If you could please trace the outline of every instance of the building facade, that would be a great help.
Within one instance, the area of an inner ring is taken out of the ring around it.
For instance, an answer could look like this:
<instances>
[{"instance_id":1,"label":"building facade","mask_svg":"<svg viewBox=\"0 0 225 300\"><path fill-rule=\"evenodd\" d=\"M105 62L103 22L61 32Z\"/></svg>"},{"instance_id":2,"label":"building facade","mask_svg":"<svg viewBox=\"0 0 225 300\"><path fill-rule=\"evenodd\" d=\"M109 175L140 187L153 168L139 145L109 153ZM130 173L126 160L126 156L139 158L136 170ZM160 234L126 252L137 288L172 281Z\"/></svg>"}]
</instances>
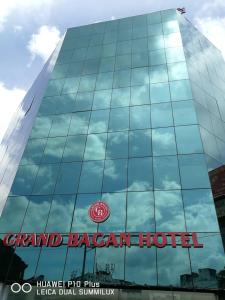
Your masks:
<instances>
[{"instance_id":1,"label":"building facade","mask_svg":"<svg viewBox=\"0 0 225 300\"><path fill-rule=\"evenodd\" d=\"M69 248L65 245L56 248L38 247L17 247L12 251L11 247L0 278L4 282L8 283L20 280L69 280L79 278L94 278L109 286L134 287L165 289L197 290L222 293L224 286L224 269L225 263L224 250L208 172L225 164L225 64L218 50L182 16L174 9L68 29L63 41L48 65L54 66L47 85L39 87L39 97L30 104L29 109L34 109L26 130L28 140L24 139L18 155L19 166L8 197L0 200L3 209L0 221L0 233L2 238L9 232L33 233L58 232L66 235L70 232L90 233L130 232L132 237L131 247L87 247ZM174 247L139 247L136 243L138 232L196 232L204 248ZM106 202L110 209L110 216L105 222L96 224L88 217L88 208L98 200ZM21 258L21 273L16 261ZM4 172L6 179L9 171L5 167ZM14 162L12 169L16 171L17 167Z\"/></svg>"}]
</instances>

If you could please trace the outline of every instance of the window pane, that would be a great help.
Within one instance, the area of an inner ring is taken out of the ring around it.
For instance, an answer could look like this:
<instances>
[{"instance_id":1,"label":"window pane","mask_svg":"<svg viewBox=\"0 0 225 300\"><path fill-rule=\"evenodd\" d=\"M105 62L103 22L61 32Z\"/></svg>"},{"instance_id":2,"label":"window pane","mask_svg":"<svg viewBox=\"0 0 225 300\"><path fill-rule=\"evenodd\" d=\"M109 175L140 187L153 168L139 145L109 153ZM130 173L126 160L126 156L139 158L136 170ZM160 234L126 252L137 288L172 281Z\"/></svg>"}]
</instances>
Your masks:
<instances>
[{"instance_id":1,"label":"window pane","mask_svg":"<svg viewBox=\"0 0 225 300\"><path fill-rule=\"evenodd\" d=\"M9 270L7 275L7 279L11 281L12 280L16 282L18 281L18 261L20 261L25 262L27 266L24 271L23 278L24 282L29 280L30 278L34 278L35 276L35 272L39 256L40 250L40 248L30 247L16 247L15 254L14 254L11 262L10 263L10 270ZM10 298L11 296L11 292L9 296ZM5 263L7 262L6 260ZM3 269L4 271L4 266Z\"/></svg>"},{"instance_id":2,"label":"window pane","mask_svg":"<svg viewBox=\"0 0 225 300\"><path fill-rule=\"evenodd\" d=\"M35 183L34 188L32 193L34 194L38 194L42 195L46 194L52 194L54 190L56 181L58 174L59 165L41 165L39 168Z\"/></svg>"},{"instance_id":3,"label":"window pane","mask_svg":"<svg viewBox=\"0 0 225 300\"><path fill-rule=\"evenodd\" d=\"M176 154L176 146L175 139L174 128L170 127L168 128L162 128L154 129L153 128L152 133L153 155L171 155Z\"/></svg>"},{"instance_id":4,"label":"window pane","mask_svg":"<svg viewBox=\"0 0 225 300\"><path fill-rule=\"evenodd\" d=\"M150 122L150 106L144 105L143 106L139 106L131 107L130 110L130 128L133 129L140 129L149 128L151 127Z\"/></svg>"},{"instance_id":5,"label":"window pane","mask_svg":"<svg viewBox=\"0 0 225 300\"><path fill-rule=\"evenodd\" d=\"M123 159L118 159L116 160L106 160L105 163L104 175L103 186L103 192L119 192L126 190L127 186L127 160Z\"/></svg>"},{"instance_id":6,"label":"window pane","mask_svg":"<svg viewBox=\"0 0 225 300\"><path fill-rule=\"evenodd\" d=\"M73 78L66 78L64 84L62 92L62 94L76 93L78 90L80 78L79 77L75 77Z\"/></svg>"},{"instance_id":7,"label":"window pane","mask_svg":"<svg viewBox=\"0 0 225 300\"><path fill-rule=\"evenodd\" d=\"M54 195L48 220L48 223L46 228L46 232L57 232L66 233L70 232L71 225L75 199L75 196L67 195Z\"/></svg>"},{"instance_id":8,"label":"window pane","mask_svg":"<svg viewBox=\"0 0 225 300\"><path fill-rule=\"evenodd\" d=\"M97 79L96 86L96 90L108 89L112 88L113 78L113 72L109 72L107 73L99 73Z\"/></svg>"},{"instance_id":9,"label":"window pane","mask_svg":"<svg viewBox=\"0 0 225 300\"><path fill-rule=\"evenodd\" d=\"M46 139L36 139L32 140L28 140L28 141L27 145L23 154L22 161L21 159L20 165L31 164L39 164L41 160L45 146L46 142Z\"/></svg>"},{"instance_id":10,"label":"window pane","mask_svg":"<svg viewBox=\"0 0 225 300\"><path fill-rule=\"evenodd\" d=\"M166 102L170 101L170 92L168 83L159 83L157 84L151 84L150 87L151 102L154 103Z\"/></svg>"},{"instance_id":11,"label":"window pane","mask_svg":"<svg viewBox=\"0 0 225 300\"><path fill-rule=\"evenodd\" d=\"M140 52L138 53L133 53L132 56L132 68L134 68L148 66L148 52Z\"/></svg>"},{"instance_id":12,"label":"window pane","mask_svg":"<svg viewBox=\"0 0 225 300\"><path fill-rule=\"evenodd\" d=\"M185 213L186 222L188 231L205 232L209 230L209 227L211 232L219 232L218 224L217 219L215 208L214 200L212 195L211 190L203 189L198 189L194 190L183 190L183 197Z\"/></svg>"},{"instance_id":13,"label":"window pane","mask_svg":"<svg viewBox=\"0 0 225 300\"><path fill-rule=\"evenodd\" d=\"M175 128L178 153L182 154L195 153L203 152L201 138L198 126L194 125L190 126L178 126Z\"/></svg>"},{"instance_id":14,"label":"window pane","mask_svg":"<svg viewBox=\"0 0 225 300\"><path fill-rule=\"evenodd\" d=\"M127 158L128 156L128 133L126 132L116 132L114 133L108 133L108 138L107 147L106 158Z\"/></svg>"},{"instance_id":15,"label":"window pane","mask_svg":"<svg viewBox=\"0 0 225 300\"><path fill-rule=\"evenodd\" d=\"M114 43L109 44L103 45L102 52L102 57L107 57L114 56L116 52L116 44Z\"/></svg>"},{"instance_id":16,"label":"window pane","mask_svg":"<svg viewBox=\"0 0 225 300\"><path fill-rule=\"evenodd\" d=\"M117 50L116 48L117 55L128 54L126 53L131 53L131 40L127 40L127 41L118 42L117 45Z\"/></svg>"},{"instance_id":17,"label":"window pane","mask_svg":"<svg viewBox=\"0 0 225 300\"><path fill-rule=\"evenodd\" d=\"M181 191L157 191L154 193L155 197L155 203L156 225L156 231L163 232L175 232L177 231L182 232L186 231L185 225L184 214L183 204L182 200Z\"/></svg>"},{"instance_id":18,"label":"window pane","mask_svg":"<svg viewBox=\"0 0 225 300\"><path fill-rule=\"evenodd\" d=\"M90 75L82 76L80 81L79 88L79 92L84 92L93 91L95 88L96 78L96 74L92 75Z\"/></svg>"},{"instance_id":19,"label":"window pane","mask_svg":"<svg viewBox=\"0 0 225 300\"><path fill-rule=\"evenodd\" d=\"M54 104L49 105L50 112L50 114L53 109L53 107L55 108L55 112L56 114L61 113L68 113L74 111L75 103L75 94L66 94L68 95L64 95L55 97L55 99Z\"/></svg>"},{"instance_id":20,"label":"window pane","mask_svg":"<svg viewBox=\"0 0 225 300\"><path fill-rule=\"evenodd\" d=\"M151 117L152 127L166 127L173 126L173 120L171 103L162 103L160 104L153 104L151 107Z\"/></svg>"},{"instance_id":21,"label":"window pane","mask_svg":"<svg viewBox=\"0 0 225 300\"><path fill-rule=\"evenodd\" d=\"M45 279L46 280L62 280L64 265L66 256L67 248L65 247L55 248L51 249L42 247L42 249L38 264L35 277L40 277L38 276L43 275Z\"/></svg>"},{"instance_id":22,"label":"window pane","mask_svg":"<svg viewBox=\"0 0 225 300\"><path fill-rule=\"evenodd\" d=\"M149 85L145 85L143 86L139 86L131 87L131 105L137 105L146 104L150 104L149 93Z\"/></svg>"},{"instance_id":23,"label":"window pane","mask_svg":"<svg viewBox=\"0 0 225 300\"><path fill-rule=\"evenodd\" d=\"M173 110L174 121L175 125L182 125L197 124L197 119L194 105L193 101L180 101L176 102L172 102Z\"/></svg>"},{"instance_id":24,"label":"window pane","mask_svg":"<svg viewBox=\"0 0 225 300\"><path fill-rule=\"evenodd\" d=\"M47 87L44 95L45 97L49 96L49 97L51 96L60 95L61 91L63 87L64 81L64 79L58 79L56 80L50 80Z\"/></svg>"},{"instance_id":25,"label":"window pane","mask_svg":"<svg viewBox=\"0 0 225 300\"><path fill-rule=\"evenodd\" d=\"M150 248L131 247L126 249L126 260L125 277L126 281L132 282L138 284L145 285L150 285L154 286L157 285L156 261L156 251L154 247Z\"/></svg>"},{"instance_id":26,"label":"window pane","mask_svg":"<svg viewBox=\"0 0 225 300\"><path fill-rule=\"evenodd\" d=\"M92 106L93 98L93 93L77 93L75 104L75 111L81 111L90 110Z\"/></svg>"},{"instance_id":27,"label":"window pane","mask_svg":"<svg viewBox=\"0 0 225 300\"><path fill-rule=\"evenodd\" d=\"M129 134L129 155L130 157L134 156L150 156L152 155L151 138L151 130L137 130L133 131L130 131Z\"/></svg>"},{"instance_id":28,"label":"window pane","mask_svg":"<svg viewBox=\"0 0 225 300\"><path fill-rule=\"evenodd\" d=\"M71 115L69 114L66 114L62 115L54 116L52 119L52 126L49 135L51 137L62 136L66 136L68 133L69 128L71 119Z\"/></svg>"},{"instance_id":29,"label":"window pane","mask_svg":"<svg viewBox=\"0 0 225 300\"><path fill-rule=\"evenodd\" d=\"M162 35L155 35L157 36L153 36L148 39L148 48L151 50L155 50L164 48L164 40Z\"/></svg>"},{"instance_id":30,"label":"window pane","mask_svg":"<svg viewBox=\"0 0 225 300\"><path fill-rule=\"evenodd\" d=\"M214 289L218 289L218 280L215 274L222 274L224 267L224 248L222 244L221 235L219 234L204 232L206 233L198 234L199 242L205 246L203 248L195 249L190 249L190 253L192 272L201 278L202 281L194 280L194 286L200 288L204 285L204 288ZM201 273L204 272L204 275Z\"/></svg>"},{"instance_id":31,"label":"window pane","mask_svg":"<svg viewBox=\"0 0 225 300\"><path fill-rule=\"evenodd\" d=\"M102 198L100 194L85 194L83 195L81 194L77 196L75 208L72 226L71 230L73 231L71 232L96 232L97 230L97 224L92 221L91 220L88 215L88 210L91 205L98 200Z\"/></svg>"},{"instance_id":32,"label":"window pane","mask_svg":"<svg viewBox=\"0 0 225 300\"><path fill-rule=\"evenodd\" d=\"M149 83L149 79L148 68L146 67L142 68L136 68L132 69L131 80L131 85L142 85L147 84Z\"/></svg>"},{"instance_id":33,"label":"window pane","mask_svg":"<svg viewBox=\"0 0 225 300\"><path fill-rule=\"evenodd\" d=\"M99 231L102 232L113 232L111 231L118 232L124 232L125 230L126 216L126 193L108 193L102 195L102 200L108 204L110 208L110 218L109 218L103 223L99 224ZM120 209L117 208L120 207Z\"/></svg>"},{"instance_id":34,"label":"window pane","mask_svg":"<svg viewBox=\"0 0 225 300\"><path fill-rule=\"evenodd\" d=\"M187 100L192 99L192 94L190 84L188 80L181 80L179 81L174 81L170 82L170 86L171 98L173 100Z\"/></svg>"},{"instance_id":35,"label":"window pane","mask_svg":"<svg viewBox=\"0 0 225 300\"><path fill-rule=\"evenodd\" d=\"M115 109L111 109L110 113L109 130L109 131L126 130L129 128L129 109L127 108L117 108Z\"/></svg>"},{"instance_id":36,"label":"window pane","mask_svg":"<svg viewBox=\"0 0 225 300\"><path fill-rule=\"evenodd\" d=\"M167 65L168 69L169 79L170 81L175 80L186 79L188 78L188 74L186 64L185 62L176 62L178 63L169 64Z\"/></svg>"},{"instance_id":37,"label":"window pane","mask_svg":"<svg viewBox=\"0 0 225 300\"><path fill-rule=\"evenodd\" d=\"M122 87L126 87L130 86L130 70L119 70L121 71L114 72L114 80L113 87L116 88Z\"/></svg>"},{"instance_id":38,"label":"window pane","mask_svg":"<svg viewBox=\"0 0 225 300\"><path fill-rule=\"evenodd\" d=\"M210 185L209 182L208 174L205 160L204 155L198 154L194 154L190 155L181 155L179 156L179 160L181 179L182 187L185 188L209 188Z\"/></svg>"},{"instance_id":39,"label":"window pane","mask_svg":"<svg viewBox=\"0 0 225 300\"><path fill-rule=\"evenodd\" d=\"M146 50L147 52L148 48L148 43L147 38L140 38L142 39L138 39L132 40L132 53L145 51Z\"/></svg>"},{"instance_id":40,"label":"window pane","mask_svg":"<svg viewBox=\"0 0 225 300\"><path fill-rule=\"evenodd\" d=\"M0 224L1 232L19 232L21 228L24 216L29 202L29 198L24 196L21 196L17 197L8 197L4 208L0 219Z\"/></svg>"},{"instance_id":41,"label":"window pane","mask_svg":"<svg viewBox=\"0 0 225 300\"><path fill-rule=\"evenodd\" d=\"M153 188L152 164L152 158L131 158L133 159L129 159L128 178L128 190L131 191L143 191L148 190Z\"/></svg>"},{"instance_id":42,"label":"window pane","mask_svg":"<svg viewBox=\"0 0 225 300\"><path fill-rule=\"evenodd\" d=\"M182 41L180 33L172 33L168 35L166 35L164 36L165 42L165 46L166 48L173 47L181 47L182 45Z\"/></svg>"},{"instance_id":43,"label":"window pane","mask_svg":"<svg viewBox=\"0 0 225 300\"><path fill-rule=\"evenodd\" d=\"M52 200L52 196L30 196L29 199L29 203L23 223L22 232L27 232L31 233L35 232L36 233L40 232L44 232L47 221L50 208Z\"/></svg>"},{"instance_id":44,"label":"window pane","mask_svg":"<svg viewBox=\"0 0 225 300\"><path fill-rule=\"evenodd\" d=\"M80 135L76 136L68 136L67 139L63 155L62 161L66 162L73 161L80 161L83 159L83 155L86 141L86 135Z\"/></svg>"},{"instance_id":45,"label":"window pane","mask_svg":"<svg viewBox=\"0 0 225 300\"><path fill-rule=\"evenodd\" d=\"M116 56L115 70L119 70L132 68L131 67L131 55L129 54L124 55Z\"/></svg>"},{"instance_id":46,"label":"window pane","mask_svg":"<svg viewBox=\"0 0 225 300\"><path fill-rule=\"evenodd\" d=\"M86 134L88 130L89 119L90 117L90 113L89 111L87 112L79 112L72 115L69 131L69 135L82 134Z\"/></svg>"},{"instance_id":47,"label":"window pane","mask_svg":"<svg viewBox=\"0 0 225 300\"><path fill-rule=\"evenodd\" d=\"M149 52L150 62L151 65L159 65L164 64L166 63L166 59L165 52L162 48L162 50L158 50L152 51Z\"/></svg>"},{"instance_id":48,"label":"window pane","mask_svg":"<svg viewBox=\"0 0 225 300\"><path fill-rule=\"evenodd\" d=\"M111 95L112 91L110 90L99 90L101 91L96 91L94 94L93 109L100 109L109 108L110 106L111 99Z\"/></svg>"},{"instance_id":49,"label":"window pane","mask_svg":"<svg viewBox=\"0 0 225 300\"><path fill-rule=\"evenodd\" d=\"M50 134L49 133L51 127L52 121L51 117L47 117L48 116L44 117L37 117L35 121L34 126L33 126L30 138L41 138L46 137Z\"/></svg>"},{"instance_id":50,"label":"window pane","mask_svg":"<svg viewBox=\"0 0 225 300\"><path fill-rule=\"evenodd\" d=\"M148 35L151 36L157 35L161 35L163 34L162 25L160 22L159 23L153 24L148 26Z\"/></svg>"},{"instance_id":51,"label":"window pane","mask_svg":"<svg viewBox=\"0 0 225 300\"><path fill-rule=\"evenodd\" d=\"M116 107L129 106L130 100L130 87L126 87L128 88L113 89L112 92L112 96L111 107Z\"/></svg>"},{"instance_id":52,"label":"window pane","mask_svg":"<svg viewBox=\"0 0 225 300\"><path fill-rule=\"evenodd\" d=\"M88 48L78 48L80 49L75 49L73 53L72 61L80 61L84 60L86 55L87 49Z\"/></svg>"},{"instance_id":53,"label":"window pane","mask_svg":"<svg viewBox=\"0 0 225 300\"><path fill-rule=\"evenodd\" d=\"M122 280L118 282L123 281L124 277L124 253L125 249L123 248L114 248L111 247L107 248L98 248L96 252L96 264L101 271L104 272L106 267L109 263L110 261L110 264L114 271L113 272L113 276L114 280Z\"/></svg>"},{"instance_id":54,"label":"window pane","mask_svg":"<svg viewBox=\"0 0 225 300\"><path fill-rule=\"evenodd\" d=\"M27 195L31 194L36 176L38 170L38 166L34 165L27 165L23 166L19 166L18 170L11 189L11 194L14 195Z\"/></svg>"},{"instance_id":55,"label":"window pane","mask_svg":"<svg viewBox=\"0 0 225 300\"><path fill-rule=\"evenodd\" d=\"M89 133L95 133L106 132L108 128L109 110L98 110L96 111L92 111L91 116L89 127Z\"/></svg>"},{"instance_id":56,"label":"window pane","mask_svg":"<svg viewBox=\"0 0 225 300\"><path fill-rule=\"evenodd\" d=\"M154 232L155 230L154 203L154 201L153 192L129 192L128 194L127 207L127 231L134 232L150 232Z\"/></svg>"},{"instance_id":57,"label":"window pane","mask_svg":"<svg viewBox=\"0 0 225 300\"><path fill-rule=\"evenodd\" d=\"M160 65L156 66L152 66L150 69L150 82L153 83L165 82L169 80L168 79L167 69L166 65Z\"/></svg>"},{"instance_id":58,"label":"window pane","mask_svg":"<svg viewBox=\"0 0 225 300\"><path fill-rule=\"evenodd\" d=\"M173 20L173 21L164 22L163 25L163 30L165 35L176 32L179 32L179 26L177 21Z\"/></svg>"},{"instance_id":59,"label":"window pane","mask_svg":"<svg viewBox=\"0 0 225 300\"><path fill-rule=\"evenodd\" d=\"M66 261L63 278L65 281L71 280L73 274L76 273L76 276L81 276L82 274L82 269L84 258L84 252L85 246L77 248L73 247L68 249L68 251ZM88 258L94 254L94 251L89 251L86 256L85 267L85 273L89 272L93 272L93 266L94 264L92 259L89 260ZM72 268L70 267L73 266Z\"/></svg>"},{"instance_id":60,"label":"window pane","mask_svg":"<svg viewBox=\"0 0 225 300\"><path fill-rule=\"evenodd\" d=\"M181 275L187 274L191 274L190 263L188 249L183 248L179 247L175 248L169 247L165 247L157 250L157 257L158 279L158 285L161 286L177 286L181 285Z\"/></svg>"},{"instance_id":61,"label":"window pane","mask_svg":"<svg viewBox=\"0 0 225 300\"><path fill-rule=\"evenodd\" d=\"M56 185L55 192L55 193L64 194L72 194L77 192L78 185L81 167L81 163L75 162L73 163L65 163L61 164L61 167L59 171L59 177Z\"/></svg>"},{"instance_id":62,"label":"window pane","mask_svg":"<svg viewBox=\"0 0 225 300\"><path fill-rule=\"evenodd\" d=\"M182 47L178 48L166 48L166 51L167 63L179 62L180 61L185 61L185 59L184 52Z\"/></svg>"},{"instance_id":63,"label":"window pane","mask_svg":"<svg viewBox=\"0 0 225 300\"><path fill-rule=\"evenodd\" d=\"M83 73L84 75L89 74L93 74L98 73L99 67L100 62L99 59L90 59L92 60L87 60L84 62Z\"/></svg>"},{"instance_id":64,"label":"window pane","mask_svg":"<svg viewBox=\"0 0 225 300\"><path fill-rule=\"evenodd\" d=\"M67 73L67 77L73 77L81 75L82 70L83 66L83 62L81 61L79 62L75 62L69 65L69 67Z\"/></svg>"},{"instance_id":65,"label":"window pane","mask_svg":"<svg viewBox=\"0 0 225 300\"><path fill-rule=\"evenodd\" d=\"M92 135L88 135L86 145L84 157L84 160L100 160L105 158L105 154L106 142L107 134L90 134Z\"/></svg>"},{"instance_id":66,"label":"window pane","mask_svg":"<svg viewBox=\"0 0 225 300\"><path fill-rule=\"evenodd\" d=\"M154 157L153 159L154 173L154 188L157 190L167 190L180 189L180 178L179 173L177 156L162 156L160 157Z\"/></svg>"},{"instance_id":67,"label":"window pane","mask_svg":"<svg viewBox=\"0 0 225 300\"><path fill-rule=\"evenodd\" d=\"M90 162L84 162L82 166L82 170L80 179L79 188L79 192L82 193L92 193L99 192L101 191L104 162L102 161L92 161Z\"/></svg>"},{"instance_id":68,"label":"window pane","mask_svg":"<svg viewBox=\"0 0 225 300\"><path fill-rule=\"evenodd\" d=\"M45 149L42 160L42 163L53 163L60 162L62 157L65 144L66 140L66 137L58 137L54 138L49 138L47 141Z\"/></svg>"},{"instance_id":69,"label":"window pane","mask_svg":"<svg viewBox=\"0 0 225 300\"><path fill-rule=\"evenodd\" d=\"M107 57L109 58L104 58L101 60L100 67L100 72L110 72L114 71L115 59L115 57Z\"/></svg>"}]
</instances>

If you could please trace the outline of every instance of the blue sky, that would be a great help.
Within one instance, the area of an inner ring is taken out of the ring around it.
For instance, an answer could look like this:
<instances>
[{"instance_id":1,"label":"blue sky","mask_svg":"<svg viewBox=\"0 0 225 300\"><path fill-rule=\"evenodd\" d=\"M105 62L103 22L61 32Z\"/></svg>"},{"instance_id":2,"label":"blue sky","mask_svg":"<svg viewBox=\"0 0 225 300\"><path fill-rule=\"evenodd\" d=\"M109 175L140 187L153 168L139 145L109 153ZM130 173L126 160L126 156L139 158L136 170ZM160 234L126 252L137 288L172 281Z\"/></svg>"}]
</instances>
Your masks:
<instances>
[{"instance_id":1,"label":"blue sky","mask_svg":"<svg viewBox=\"0 0 225 300\"><path fill-rule=\"evenodd\" d=\"M187 12L185 16L220 49L222 50L225 56L225 0L190 0L186 1L176 0L88 0L7 0L2 0L0 12L0 124L0 141L16 108L38 74L60 38L65 32L66 28L102 21L120 18L169 8L186 7Z\"/></svg>"}]
</instances>

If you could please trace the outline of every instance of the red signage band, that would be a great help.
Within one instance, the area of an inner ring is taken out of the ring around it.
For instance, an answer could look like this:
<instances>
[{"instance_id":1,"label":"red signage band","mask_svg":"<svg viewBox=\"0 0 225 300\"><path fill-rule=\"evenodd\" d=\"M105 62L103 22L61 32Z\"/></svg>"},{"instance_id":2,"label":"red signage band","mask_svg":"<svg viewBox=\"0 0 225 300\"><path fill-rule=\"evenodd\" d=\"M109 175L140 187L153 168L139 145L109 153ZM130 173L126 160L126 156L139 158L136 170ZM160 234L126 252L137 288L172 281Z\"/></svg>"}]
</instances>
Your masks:
<instances>
[{"instance_id":1,"label":"red signage band","mask_svg":"<svg viewBox=\"0 0 225 300\"><path fill-rule=\"evenodd\" d=\"M151 247L163 248L167 246L174 248L178 247L187 248L203 248L203 244L199 244L196 232L157 232L153 233L149 232L142 232L138 233L137 243L133 244L131 241L133 234L125 232L104 234L106 233L97 232L93 234L83 233L70 233L66 235L63 235L59 233L9 233L4 236L3 243L6 246L27 247L31 246L36 247L40 247L44 246L49 247L58 247L64 244L64 240L65 238L67 247L80 247L85 246L91 248L108 247L113 246L111 247L135 246L152 248Z\"/></svg>"}]
</instances>

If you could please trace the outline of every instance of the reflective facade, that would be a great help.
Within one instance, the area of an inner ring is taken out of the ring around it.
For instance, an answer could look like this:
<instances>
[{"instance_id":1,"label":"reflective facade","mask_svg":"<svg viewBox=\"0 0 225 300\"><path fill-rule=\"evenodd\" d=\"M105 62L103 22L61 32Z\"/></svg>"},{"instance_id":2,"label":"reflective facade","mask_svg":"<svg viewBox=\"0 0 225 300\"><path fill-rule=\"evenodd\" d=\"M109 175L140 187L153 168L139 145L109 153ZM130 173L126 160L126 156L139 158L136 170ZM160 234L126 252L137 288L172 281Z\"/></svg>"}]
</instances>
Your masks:
<instances>
[{"instance_id":1,"label":"reflective facade","mask_svg":"<svg viewBox=\"0 0 225 300\"><path fill-rule=\"evenodd\" d=\"M8 232L89 232L120 232L125 231L133 233L133 246L124 248L94 248L88 250L84 248L69 249L65 246L53 249L41 248L18 248L10 258L7 270L1 277L6 281L15 280L14 261L19 256L27 265L20 279L44 276L44 280L58 280L92 276L97 279L103 271L108 274L105 280L108 284L157 286L161 287L219 289L224 289L224 251L217 219L208 172L224 163L225 135L224 62L216 49L180 15L174 9L74 28L67 31L43 98L0 220L0 231L2 236ZM204 249L172 248L140 248L135 245L135 234L139 232L196 231ZM90 220L87 213L88 207L99 198L108 203L111 211L110 219L98 226Z\"/></svg>"}]
</instances>

